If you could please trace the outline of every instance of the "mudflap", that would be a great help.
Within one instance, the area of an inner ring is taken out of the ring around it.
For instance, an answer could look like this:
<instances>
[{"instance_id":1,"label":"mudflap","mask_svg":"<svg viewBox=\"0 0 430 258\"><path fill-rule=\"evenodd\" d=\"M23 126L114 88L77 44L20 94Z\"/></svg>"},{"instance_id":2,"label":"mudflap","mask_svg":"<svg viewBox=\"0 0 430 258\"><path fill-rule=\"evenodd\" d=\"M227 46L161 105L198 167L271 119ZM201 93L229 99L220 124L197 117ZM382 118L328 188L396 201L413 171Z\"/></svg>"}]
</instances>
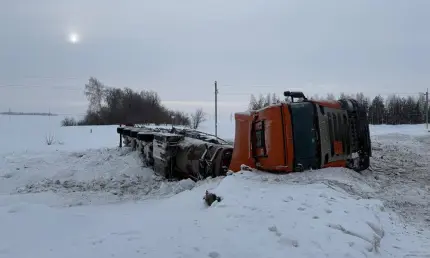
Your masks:
<instances>
[{"instance_id":1,"label":"mudflap","mask_svg":"<svg viewBox=\"0 0 430 258\"><path fill-rule=\"evenodd\" d=\"M353 170L357 172L360 172L369 168L370 164L370 157L367 155L361 155L357 157L349 160L347 166L348 168Z\"/></svg>"}]
</instances>

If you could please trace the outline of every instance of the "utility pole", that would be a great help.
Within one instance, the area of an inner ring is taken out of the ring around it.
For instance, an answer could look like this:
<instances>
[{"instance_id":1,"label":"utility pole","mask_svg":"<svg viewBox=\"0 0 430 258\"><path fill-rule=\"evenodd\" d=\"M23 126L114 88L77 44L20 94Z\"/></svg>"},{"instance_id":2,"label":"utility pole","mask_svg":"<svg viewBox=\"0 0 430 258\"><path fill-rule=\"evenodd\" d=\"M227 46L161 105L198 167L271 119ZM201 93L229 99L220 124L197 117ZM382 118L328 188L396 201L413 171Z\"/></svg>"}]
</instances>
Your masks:
<instances>
[{"instance_id":1,"label":"utility pole","mask_svg":"<svg viewBox=\"0 0 430 258\"><path fill-rule=\"evenodd\" d=\"M429 106L429 102L428 104L429 98L428 100L429 94L428 89L427 87L426 96L425 110L426 114L426 129L428 129L428 118Z\"/></svg>"},{"instance_id":2,"label":"utility pole","mask_svg":"<svg viewBox=\"0 0 430 258\"><path fill-rule=\"evenodd\" d=\"M218 93L217 82L216 80L214 84L215 88L215 135L217 138L217 97Z\"/></svg>"}]
</instances>

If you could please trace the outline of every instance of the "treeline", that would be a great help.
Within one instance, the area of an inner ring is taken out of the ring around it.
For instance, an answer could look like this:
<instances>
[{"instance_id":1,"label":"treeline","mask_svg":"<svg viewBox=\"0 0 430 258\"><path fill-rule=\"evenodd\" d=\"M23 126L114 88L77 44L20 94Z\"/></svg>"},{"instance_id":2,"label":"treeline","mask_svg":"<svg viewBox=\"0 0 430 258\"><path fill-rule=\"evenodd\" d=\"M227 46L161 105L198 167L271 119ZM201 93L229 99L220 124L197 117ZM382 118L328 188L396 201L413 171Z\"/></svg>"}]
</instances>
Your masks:
<instances>
[{"instance_id":1,"label":"treeline","mask_svg":"<svg viewBox=\"0 0 430 258\"><path fill-rule=\"evenodd\" d=\"M92 76L85 86L85 94L89 102L89 105L85 116L82 120L77 121L73 118L65 118L62 122L62 126L83 125L101 125L124 124L144 124L148 123L161 124L173 124L194 127L198 127L200 123L204 121L204 112L200 109L196 110L196 114L188 115L183 112L171 110L162 105L159 97L157 93L153 91L143 91L137 92L127 88L122 89L114 87L108 87ZM197 119L200 121L195 121Z\"/></svg>"},{"instance_id":2,"label":"treeline","mask_svg":"<svg viewBox=\"0 0 430 258\"><path fill-rule=\"evenodd\" d=\"M20 116L18 115L33 116L59 116L56 114L49 113L33 112L15 112L10 111L6 112L0 112L1 115L15 115Z\"/></svg>"},{"instance_id":3,"label":"treeline","mask_svg":"<svg viewBox=\"0 0 430 258\"><path fill-rule=\"evenodd\" d=\"M415 96L409 96L403 97L392 94L385 99L379 95L371 99L362 93L358 93L354 95L350 95L341 93L339 99L349 98L356 99L359 103L363 104L368 112L369 123L374 124L417 124L425 122L425 98L423 95ZM255 110L272 104L281 102L281 98L275 94L269 94L265 95L260 95L258 98L253 95L251 95L249 106L249 110ZM322 97L315 95L309 98L315 100L334 100L338 99L333 94L328 94L326 97Z\"/></svg>"}]
</instances>

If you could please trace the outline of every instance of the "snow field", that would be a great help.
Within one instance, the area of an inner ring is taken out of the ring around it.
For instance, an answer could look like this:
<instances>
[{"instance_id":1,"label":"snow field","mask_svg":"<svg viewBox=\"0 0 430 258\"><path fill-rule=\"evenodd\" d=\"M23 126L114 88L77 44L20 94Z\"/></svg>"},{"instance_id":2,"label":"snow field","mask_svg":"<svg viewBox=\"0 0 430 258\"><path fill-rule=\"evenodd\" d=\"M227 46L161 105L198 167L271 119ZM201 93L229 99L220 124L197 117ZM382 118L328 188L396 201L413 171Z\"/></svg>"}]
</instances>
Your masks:
<instances>
[{"instance_id":1,"label":"snow field","mask_svg":"<svg viewBox=\"0 0 430 258\"><path fill-rule=\"evenodd\" d=\"M426 155L430 149L430 136L423 126L371 126L374 156L371 161L373 171L361 175L346 169L326 169L286 175L276 175L257 171L237 173L223 178L208 179L197 183L188 180L168 182L155 175L152 170L142 167L137 152L117 148L119 140L115 126L61 128L57 125L47 125L46 118L31 117L31 123L24 117L12 117L10 125L0 124L1 147L0 155L0 257L213 257L430 257L430 237L427 218L430 222L428 171L430 160ZM202 199L208 189L224 199L208 208ZM57 143L49 146L43 140L48 132L55 132Z\"/></svg>"},{"instance_id":2,"label":"snow field","mask_svg":"<svg viewBox=\"0 0 430 258\"><path fill-rule=\"evenodd\" d=\"M370 131L372 136L385 135L394 134L412 136L418 136L429 135L429 131L426 128L425 124L419 124L415 125L370 125Z\"/></svg>"},{"instance_id":3,"label":"snow field","mask_svg":"<svg viewBox=\"0 0 430 258\"><path fill-rule=\"evenodd\" d=\"M53 152L44 152L36 154L16 154L3 157L0 169L0 193L9 194L7 198L35 198L35 193L55 192L61 199L57 205L69 206L115 202L126 200L167 197L187 189L191 189L195 184L192 180L183 180L179 182L168 182L153 173L151 169L142 167L138 153L127 148L120 148L104 149L94 149L78 152L57 151Z\"/></svg>"},{"instance_id":4,"label":"snow field","mask_svg":"<svg viewBox=\"0 0 430 258\"><path fill-rule=\"evenodd\" d=\"M61 120L65 117L61 116L44 117L46 116L12 116L0 115L0 141L2 145L0 148L0 154L6 153L9 154L14 152L19 153L27 152L31 153L43 151L61 150L72 151L78 151L90 148L98 148L118 146L120 137L116 137L116 126L88 126L66 127L61 127ZM47 145L47 139L52 138L52 145Z\"/></svg>"},{"instance_id":5,"label":"snow field","mask_svg":"<svg viewBox=\"0 0 430 258\"><path fill-rule=\"evenodd\" d=\"M410 224L415 224L417 228L430 228L430 200L428 197L430 193L430 176L429 172L430 162L430 133L423 134L418 126L417 132L411 132L411 134L391 133L376 135L372 137L373 143L373 156L371 161L372 171L367 173L363 177L372 187L375 191L372 197L384 200L385 205L399 213L404 221Z\"/></svg>"},{"instance_id":6,"label":"snow field","mask_svg":"<svg viewBox=\"0 0 430 258\"><path fill-rule=\"evenodd\" d=\"M220 181L205 184L166 199L123 203L114 205L90 206L79 206L65 209L55 208L40 204L23 204L11 207L0 206L0 219L4 233L0 235L0 252L10 257L32 257L36 254L42 257L233 257L322 257L402 257L412 250L417 254L426 252L414 235L406 235L395 226L396 221L385 211L382 202L375 200L357 199L329 188L323 184L316 184L307 186L275 184L262 180L260 176L246 172L242 175L235 174ZM202 198L207 187L224 198L221 202L207 208ZM19 248L24 242L27 248Z\"/></svg>"}]
</instances>

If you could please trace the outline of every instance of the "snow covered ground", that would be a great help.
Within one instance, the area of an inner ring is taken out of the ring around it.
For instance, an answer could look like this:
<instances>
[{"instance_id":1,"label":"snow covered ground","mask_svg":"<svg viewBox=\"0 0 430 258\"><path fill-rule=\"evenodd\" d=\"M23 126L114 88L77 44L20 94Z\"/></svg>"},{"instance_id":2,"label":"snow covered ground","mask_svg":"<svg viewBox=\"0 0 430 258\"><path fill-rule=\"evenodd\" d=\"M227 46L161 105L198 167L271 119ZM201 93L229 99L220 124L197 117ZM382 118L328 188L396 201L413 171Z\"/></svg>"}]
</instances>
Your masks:
<instances>
[{"instance_id":1,"label":"snow covered ground","mask_svg":"<svg viewBox=\"0 0 430 258\"><path fill-rule=\"evenodd\" d=\"M150 169L142 167L135 152L117 148L119 139L114 126L60 128L59 118L31 117L0 118L0 250L0 257L221 257L430 257L429 167L430 135L424 126L371 126L374 156L372 160L372 170L361 175L345 169L327 169L287 175L276 175L260 172L241 172L222 178L210 179L196 183L189 180L178 182L167 182L153 174ZM223 197L221 202L207 208L202 198L207 189ZM45 139L47 135L55 135L55 143L47 146Z\"/></svg>"}]
</instances>

